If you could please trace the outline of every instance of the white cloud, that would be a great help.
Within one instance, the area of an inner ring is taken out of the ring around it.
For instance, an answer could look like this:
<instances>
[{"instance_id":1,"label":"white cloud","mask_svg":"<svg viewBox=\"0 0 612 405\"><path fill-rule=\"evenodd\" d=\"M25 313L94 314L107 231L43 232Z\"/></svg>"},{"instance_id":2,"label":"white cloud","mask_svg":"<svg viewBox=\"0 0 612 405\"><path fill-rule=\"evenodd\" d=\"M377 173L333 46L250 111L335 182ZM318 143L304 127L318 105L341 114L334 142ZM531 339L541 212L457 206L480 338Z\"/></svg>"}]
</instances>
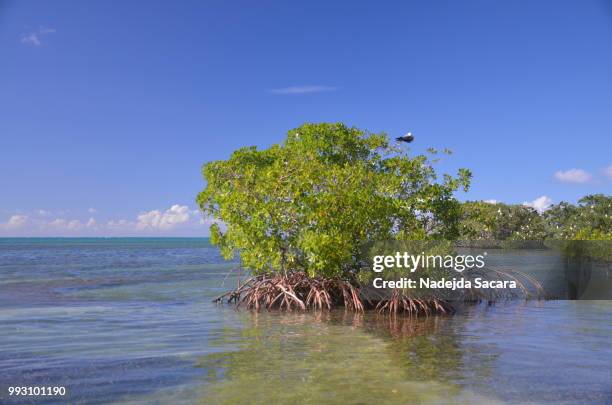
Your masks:
<instances>
[{"instance_id":1,"label":"white cloud","mask_svg":"<svg viewBox=\"0 0 612 405\"><path fill-rule=\"evenodd\" d=\"M71 219L61 218L47 219L51 212L43 210L36 210L32 212L32 216L20 214L13 215L4 223L0 223L0 234L8 236L54 236L73 235L77 232L85 229L86 226L78 219Z\"/></svg>"},{"instance_id":2,"label":"white cloud","mask_svg":"<svg viewBox=\"0 0 612 405\"><path fill-rule=\"evenodd\" d=\"M62 228L60 227L65 227L66 224L66 220L64 219L58 218L48 223L48 226L53 227Z\"/></svg>"},{"instance_id":3,"label":"white cloud","mask_svg":"<svg viewBox=\"0 0 612 405\"><path fill-rule=\"evenodd\" d=\"M21 35L21 43L32 46L42 46L42 38L47 35L55 33L57 31L53 28L45 27L40 26L37 30L26 34Z\"/></svg>"},{"instance_id":4,"label":"white cloud","mask_svg":"<svg viewBox=\"0 0 612 405\"><path fill-rule=\"evenodd\" d=\"M83 224L78 220L70 220L69 222L68 220L67 226L66 226L68 230L78 230L82 228L83 226Z\"/></svg>"},{"instance_id":5,"label":"white cloud","mask_svg":"<svg viewBox=\"0 0 612 405\"><path fill-rule=\"evenodd\" d=\"M603 170L605 176L612 179L612 165L611 165L606 168L605 167L604 172Z\"/></svg>"},{"instance_id":6,"label":"white cloud","mask_svg":"<svg viewBox=\"0 0 612 405\"><path fill-rule=\"evenodd\" d=\"M483 200L483 202L491 204L497 204L500 202L497 200L493 199L489 199L487 200Z\"/></svg>"},{"instance_id":7,"label":"white cloud","mask_svg":"<svg viewBox=\"0 0 612 405\"><path fill-rule=\"evenodd\" d=\"M584 170L580 169L573 168L565 171L557 171L554 176L560 181L570 183L585 183L590 182L592 178L591 174Z\"/></svg>"},{"instance_id":8,"label":"white cloud","mask_svg":"<svg viewBox=\"0 0 612 405\"><path fill-rule=\"evenodd\" d=\"M87 209L88 213L93 214L97 213L99 211L95 208L91 207Z\"/></svg>"},{"instance_id":9,"label":"white cloud","mask_svg":"<svg viewBox=\"0 0 612 405\"><path fill-rule=\"evenodd\" d=\"M541 213L549 209L553 202L549 197L545 196L541 196L530 202L524 202L523 205L533 208L540 213Z\"/></svg>"},{"instance_id":10,"label":"white cloud","mask_svg":"<svg viewBox=\"0 0 612 405\"><path fill-rule=\"evenodd\" d=\"M216 222L211 218L202 216L199 210L190 208L186 205L174 204L170 208L163 210L158 209L142 212L133 219L123 219L111 218L102 222L91 216L83 218L74 218L67 212L54 212L54 216L50 218L51 212L43 210L34 210L28 215L20 213L13 215L5 222L0 222L0 235L5 236L113 236L182 235L205 236L211 223Z\"/></svg>"},{"instance_id":11,"label":"white cloud","mask_svg":"<svg viewBox=\"0 0 612 405\"><path fill-rule=\"evenodd\" d=\"M158 210L154 210L142 213L138 217L137 229L157 229L166 230L174 228L189 221L191 216L191 212L187 206L175 204L164 212Z\"/></svg>"},{"instance_id":12,"label":"white cloud","mask_svg":"<svg viewBox=\"0 0 612 405\"><path fill-rule=\"evenodd\" d=\"M21 42L24 44L35 46L40 46L41 42L39 38L38 33L34 32L35 33L26 34L21 37Z\"/></svg>"},{"instance_id":13,"label":"white cloud","mask_svg":"<svg viewBox=\"0 0 612 405\"><path fill-rule=\"evenodd\" d=\"M334 91L338 89L336 87L320 85L306 85L304 86L292 86L283 88L279 88L270 90L270 92L274 94L285 95L289 95L304 94L325 92Z\"/></svg>"},{"instance_id":14,"label":"white cloud","mask_svg":"<svg viewBox=\"0 0 612 405\"><path fill-rule=\"evenodd\" d=\"M6 229L11 230L17 229L22 227L28 222L29 218L28 216L18 214L20 215L12 215L8 220L6 223L0 224L2 228Z\"/></svg>"},{"instance_id":15,"label":"white cloud","mask_svg":"<svg viewBox=\"0 0 612 405\"><path fill-rule=\"evenodd\" d=\"M83 225L80 221L75 219L71 220L67 220L62 218L58 218L46 224L42 224L42 228L50 228L56 231L76 231L82 229Z\"/></svg>"}]
</instances>

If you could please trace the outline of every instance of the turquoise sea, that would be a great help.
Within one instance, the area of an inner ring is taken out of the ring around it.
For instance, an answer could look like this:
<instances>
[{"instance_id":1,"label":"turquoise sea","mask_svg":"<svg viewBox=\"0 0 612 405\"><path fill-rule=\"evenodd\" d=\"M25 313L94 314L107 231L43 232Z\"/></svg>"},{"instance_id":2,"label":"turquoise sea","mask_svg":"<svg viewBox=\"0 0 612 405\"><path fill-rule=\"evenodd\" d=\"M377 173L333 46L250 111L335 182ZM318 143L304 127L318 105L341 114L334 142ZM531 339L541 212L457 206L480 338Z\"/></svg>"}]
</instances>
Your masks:
<instances>
[{"instance_id":1,"label":"turquoise sea","mask_svg":"<svg viewBox=\"0 0 612 405\"><path fill-rule=\"evenodd\" d=\"M90 238L16 239L0 238L0 403L158 403L162 404L323 403L361 404L378 403L612 403L612 301L568 301L512 302L466 307L454 316L421 318L384 317L369 313L254 313L213 305L211 299L235 285L240 276L237 263L225 262L205 238ZM66 386L66 397L9 397L10 386Z\"/></svg>"}]
</instances>

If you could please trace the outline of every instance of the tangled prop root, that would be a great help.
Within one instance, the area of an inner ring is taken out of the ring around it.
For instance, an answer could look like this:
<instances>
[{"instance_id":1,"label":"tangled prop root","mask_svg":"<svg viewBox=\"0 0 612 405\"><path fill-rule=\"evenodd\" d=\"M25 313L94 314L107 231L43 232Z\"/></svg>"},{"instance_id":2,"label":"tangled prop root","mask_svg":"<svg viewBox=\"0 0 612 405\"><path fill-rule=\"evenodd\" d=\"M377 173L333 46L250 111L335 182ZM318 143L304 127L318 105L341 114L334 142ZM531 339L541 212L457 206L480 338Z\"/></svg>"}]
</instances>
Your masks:
<instances>
[{"instance_id":1,"label":"tangled prop root","mask_svg":"<svg viewBox=\"0 0 612 405\"><path fill-rule=\"evenodd\" d=\"M362 312L367 308L375 309L380 313L405 313L411 315L427 315L453 313L453 309L447 301L435 298L422 299L411 297L398 290L392 292L390 298L380 297L374 300L366 297L361 288L356 286L350 282L339 278L330 278L310 277L302 272L293 272L286 275L261 275L249 278L235 290L224 294L212 301L216 303L226 302L258 311L264 309L268 310L277 309L290 311L312 309L319 310L342 306L351 311Z\"/></svg>"},{"instance_id":2,"label":"tangled prop root","mask_svg":"<svg viewBox=\"0 0 612 405\"><path fill-rule=\"evenodd\" d=\"M360 290L349 282L338 278L328 279L308 276L301 272L295 272L285 275L277 275L271 276L261 275L250 278L235 290L222 295L213 301L220 304L225 298L228 303L235 303L238 307L243 305L248 309L261 310L282 309L286 310L327 309L341 305L351 310L360 312L364 310L364 305L361 295Z\"/></svg>"}]
</instances>

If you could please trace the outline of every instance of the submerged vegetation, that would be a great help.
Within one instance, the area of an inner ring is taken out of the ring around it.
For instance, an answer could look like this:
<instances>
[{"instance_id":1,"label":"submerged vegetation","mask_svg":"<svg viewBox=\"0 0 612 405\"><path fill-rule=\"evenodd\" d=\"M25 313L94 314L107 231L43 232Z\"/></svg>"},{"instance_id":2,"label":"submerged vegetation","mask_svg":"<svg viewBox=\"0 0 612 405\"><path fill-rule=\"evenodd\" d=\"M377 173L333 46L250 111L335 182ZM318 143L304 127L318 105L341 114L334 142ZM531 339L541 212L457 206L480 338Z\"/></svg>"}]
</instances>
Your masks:
<instances>
[{"instance_id":1,"label":"submerged vegetation","mask_svg":"<svg viewBox=\"0 0 612 405\"><path fill-rule=\"evenodd\" d=\"M408 149L390 141L385 133L372 133L338 123L306 124L289 132L285 141L262 150L252 147L244 147L234 152L228 160L208 162L202 171L207 184L197 198L201 211L217 220L211 227L211 243L218 246L226 260L238 255L242 264L253 275L236 289L217 298L253 309L328 309L339 305L359 312L369 307L384 312L419 314L452 312L452 306L444 299L436 297L419 297L402 290L391 290L385 296L362 288L370 275L363 271L369 257L366 246L379 242L482 240L542 240L548 238L610 238L610 198L602 195L584 197L577 206L561 203L542 214L526 206L471 202L461 203L453 196L458 189L468 190L471 178L470 170L460 168L456 175L439 175L433 166L436 150L428 149L429 155L410 156ZM425 268L419 275L430 276Z\"/></svg>"}]
</instances>

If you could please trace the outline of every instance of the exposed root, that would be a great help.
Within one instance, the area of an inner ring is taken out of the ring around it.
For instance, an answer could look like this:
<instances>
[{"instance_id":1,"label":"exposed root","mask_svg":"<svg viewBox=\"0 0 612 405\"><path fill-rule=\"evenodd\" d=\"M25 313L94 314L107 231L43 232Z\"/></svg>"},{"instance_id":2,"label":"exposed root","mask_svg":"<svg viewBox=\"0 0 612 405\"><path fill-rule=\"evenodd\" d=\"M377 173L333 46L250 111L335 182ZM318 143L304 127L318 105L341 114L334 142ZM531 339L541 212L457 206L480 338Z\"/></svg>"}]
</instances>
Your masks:
<instances>
[{"instance_id":1,"label":"exposed root","mask_svg":"<svg viewBox=\"0 0 612 405\"><path fill-rule=\"evenodd\" d=\"M253 277L249 279L235 290L222 295L213 301L221 304L225 298L229 303L234 303L238 306L244 306L248 309L261 310L282 309L286 310L327 309L341 305L353 311L364 311L364 305L360 290L349 282L338 278L328 279L317 277L308 277L304 272L293 272L286 275L267 276L263 275Z\"/></svg>"},{"instance_id":2,"label":"exposed root","mask_svg":"<svg viewBox=\"0 0 612 405\"><path fill-rule=\"evenodd\" d=\"M342 306L351 311L362 312L366 309L373 309L382 314L402 314L413 316L448 314L455 312L455 305L463 303L479 303L485 301L491 304L502 299L525 298L545 298L546 294L540 282L530 275L515 270L505 269L485 269L465 272L462 276L471 281L477 278L494 281L512 281L516 283L517 289L481 289L473 287L454 294L432 293L428 295L413 295L405 290L383 290L369 289L340 278L309 277L305 272L291 272L287 274L260 275L249 278L236 289L220 296L212 301L218 303L226 302L257 311L264 309L269 310L278 309L287 311L312 309L317 310L328 310Z\"/></svg>"},{"instance_id":3,"label":"exposed root","mask_svg":"<svg viewBox=\"0 0 612 405\"><path fill-rule=\"evenodd\" d=\"M216 303L226 302L258 311L264 309L268 310L277 309L290 311L311 309L320 310L329 310L333 308L342 306L351 311L362 312L367 308L374 308L380 313L406 313L410 315L424 315L452 313L453 309L447 301L435 298L424 299L411 297L396 290L392 292L390 298L380 296L376 300L366 297L361 288L348 281L338 278L332 278L310 277L302 272L292 272L286 275L261 275L249 278L235 290L224 294L215 299Z\"/></svg>"}]
</instances>

